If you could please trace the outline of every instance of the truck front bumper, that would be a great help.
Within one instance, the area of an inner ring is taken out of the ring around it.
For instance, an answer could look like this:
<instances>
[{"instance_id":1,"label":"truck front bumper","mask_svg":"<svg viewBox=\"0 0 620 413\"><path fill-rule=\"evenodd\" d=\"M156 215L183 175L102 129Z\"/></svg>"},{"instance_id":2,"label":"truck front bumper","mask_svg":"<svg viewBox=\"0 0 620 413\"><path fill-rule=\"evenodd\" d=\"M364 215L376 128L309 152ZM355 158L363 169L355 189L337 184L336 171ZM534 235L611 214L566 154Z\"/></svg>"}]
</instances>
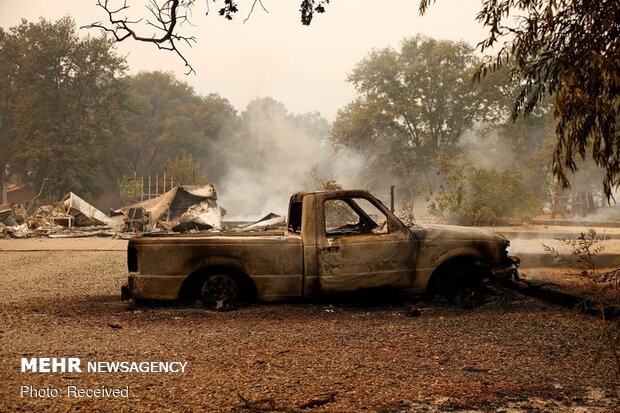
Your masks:
<instances>
[{"instance_id":1,"label":"truck front bumper","mask_svg":"<svg viewBox=\"0 0 620 413\"><path fill-rule=\"evenodd\" d=\"M186 277L185 275L154 275L130 274L128 277L128 284L121 286L121 300L128 300L133 299L140 300L177 300L181 287Z\"/></svg>"},{"instance_id":2,"label":"truck front bumper","mask_svg":"<svg viewBox=\"0 0 620 413\"><path fill-rule=\"evenodd\" d=\"M518 267L521 261L518 257L512 256L508 256L506 260L501 264L491 267L491 272L496 279L503 278L511 278L518 279Z\"/></svg>"}]
</instances>

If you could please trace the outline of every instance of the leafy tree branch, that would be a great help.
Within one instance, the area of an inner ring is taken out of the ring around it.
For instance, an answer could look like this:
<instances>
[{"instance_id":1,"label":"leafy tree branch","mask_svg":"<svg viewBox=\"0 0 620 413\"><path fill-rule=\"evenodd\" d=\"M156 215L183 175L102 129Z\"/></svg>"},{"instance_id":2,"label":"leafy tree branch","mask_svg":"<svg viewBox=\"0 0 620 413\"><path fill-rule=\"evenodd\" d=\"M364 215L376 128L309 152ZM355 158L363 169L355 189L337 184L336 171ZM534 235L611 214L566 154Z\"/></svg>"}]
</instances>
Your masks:
<instances>
[{"instance_id":1,"label":"leafy tree branch","mask_svg":"<svg viewBox=\"0 0 620 413\"><path fill-rule=\"evenodd\" d=\"M620 3L616 0L484 0L476 19L488 29L488 37L477 45L482 52L501 45L498 52L488 58L475 74L478 79L509 64L513 66L509 74L521 87L514 101L512 119L532 113L548 96L552 96L557 124L555 149L553 155L553 173L563 188L571 187L566 173L578 171L577 160L589 154L598 166L605 170L604 191L608 200L612 199L612 190L620 185L620 61ZM434 0L420 0L420 11L423 15Z\"/></svg>"}]
</instances>

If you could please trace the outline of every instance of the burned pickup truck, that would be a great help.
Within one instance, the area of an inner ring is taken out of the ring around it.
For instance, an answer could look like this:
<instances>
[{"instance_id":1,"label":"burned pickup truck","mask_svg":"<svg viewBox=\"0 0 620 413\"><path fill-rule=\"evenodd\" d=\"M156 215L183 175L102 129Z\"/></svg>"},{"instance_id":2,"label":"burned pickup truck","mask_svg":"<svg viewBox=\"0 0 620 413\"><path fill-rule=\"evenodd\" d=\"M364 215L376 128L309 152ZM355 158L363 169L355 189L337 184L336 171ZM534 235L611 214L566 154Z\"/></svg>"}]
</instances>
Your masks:
<instances>
[{"instance_id":1,"label":"burned pickup truck","mask_svg":"<svg viewBox=\"0 0 620 413\"><path fill-rule=\"evenodd\" d=\"M516 275L518 259L508 256L509 241L501 235L486 230L444 225L406 226L378 200L364 190L340 190L295 193L290 200L287 222L281 228L267 229L257 232L217 232L165 235L143 235L130 240L128 246L128 284L122 287L122 298L139 301L174 300L200 301L207 308L220 310L235 307L239 301L282 301L380 287L405 289L413 293L441 293L458 306L471 307L479 304L484 284L491 280Z\"/></svg>"}]
</instances>

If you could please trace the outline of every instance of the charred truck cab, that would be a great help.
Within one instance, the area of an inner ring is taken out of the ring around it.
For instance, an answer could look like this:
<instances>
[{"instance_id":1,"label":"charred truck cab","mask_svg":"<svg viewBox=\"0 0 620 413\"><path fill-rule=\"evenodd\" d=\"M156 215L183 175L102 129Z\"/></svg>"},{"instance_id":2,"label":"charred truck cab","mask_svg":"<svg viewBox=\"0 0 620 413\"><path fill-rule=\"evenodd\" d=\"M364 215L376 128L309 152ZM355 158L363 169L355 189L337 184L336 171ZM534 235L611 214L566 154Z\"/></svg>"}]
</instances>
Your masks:
<instances>
[{"instance_id":1,"label":"charred truck cab","mask_svg":"<svg viewBox=\"0 0 620 413\"><path fill-rule=\"evenodd\" d=\"M233 308L240 301L278 301L378 287L394 287L416 293L443 293L455 304L470 308L480 303L482 288L489 280L517 275L518 259L508 256L509 241L499 234L479 229L444 225L406 226L379 201L366 191L356 190L300 192L291 196L286 226L255 232L214 232L190 234L145 235L131 239L128 245L129 283L121 289L123 299L148 300L177 300L200 301L206 308L219 309Z\"/></svg>"}]
</instances>

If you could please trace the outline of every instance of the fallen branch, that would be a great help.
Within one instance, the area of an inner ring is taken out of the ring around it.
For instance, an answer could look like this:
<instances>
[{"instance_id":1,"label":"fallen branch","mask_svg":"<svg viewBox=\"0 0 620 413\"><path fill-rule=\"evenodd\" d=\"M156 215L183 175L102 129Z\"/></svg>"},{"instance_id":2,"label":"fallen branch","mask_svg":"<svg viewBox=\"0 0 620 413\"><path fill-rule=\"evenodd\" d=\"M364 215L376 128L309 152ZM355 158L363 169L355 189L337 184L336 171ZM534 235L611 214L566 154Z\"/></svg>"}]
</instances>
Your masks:
<instances>
[{"instance_id":1,"label":"fallen branch","mask_svg":"<svg viewBox=\"0 0 620 413\"><path fill-rule=\"evenodd\" d=\"M240 392L237 392L238 397L240 398L243 403L242 408L247 409L251 411L288 411L287 407L278 407L274 399L270 398L264 398L256 400L250 400L242 395Z\"/></svg>"},{"instance_id":2,"label":"fallen branch","mask_svg":"<svg viewBox=\"0 0 620 413\"><path fill-rule=\"evenodd\" d=\"M299 407L300 409L304 409L311 408L324 405L334 401L335 397L338 393L339 392L332 392L312 399L307 402L300 405Z\"/></svg>"},{"instance_id":3,"label":"fallen branch","mask_svg":"<svg viewBox=\"0 0 620 413\"><path fill-rule=\"evenodd\" d=\"M252 412L263 412L268 411L273 412L277 411L291 413L297 413L304 410L324 405L333 402L338 392L332 392L323 394L313 398L308 401L297 406L278 405L276 401L272 398L263 398L255 400L251 400L245 397L239 392L236 393L243 403L241 407L242 409L246 409Z\"/></svg>"},{"instance_id":4,"label":"fallen branch","mask_svg":"<svg viewBox=\"0 0 620 413\"><path fill-rule=\"evenodd\" d=\"M549 303L558 305L567 308L576 309L586 314L593 315L601 315L608 320L620 318L620 307L613 305L607 305L585 297L583 295L551 288L553 286L558 284L550 283L535 284L524 281L518 282L510 280L504 280L503 285L508 288L521 294L537 298L545 301Z\"/></svg>"}]
</instances>

